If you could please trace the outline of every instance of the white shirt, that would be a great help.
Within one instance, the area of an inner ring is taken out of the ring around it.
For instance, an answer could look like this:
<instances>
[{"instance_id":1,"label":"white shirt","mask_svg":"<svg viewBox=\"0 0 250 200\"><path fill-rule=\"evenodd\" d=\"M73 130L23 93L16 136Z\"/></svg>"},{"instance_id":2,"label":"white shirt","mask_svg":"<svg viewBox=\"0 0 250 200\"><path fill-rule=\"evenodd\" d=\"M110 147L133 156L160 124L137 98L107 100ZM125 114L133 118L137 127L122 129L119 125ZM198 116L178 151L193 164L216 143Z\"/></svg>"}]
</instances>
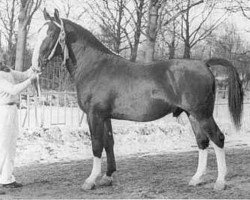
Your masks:
<instances>
[{"instance_id":1,"label":"white shirt","mask_svg":"<svg viewBox=\"0 0 250 200\"><path fill-rule=\"evenodd\" d=\"M9 72L0 71L0 105L5 105L9 103L17 103L19 100L19 93L26 88L31 84L31 80L27 78L29 78L32 72L32 69L28 69L27 71L21 72L14 70L12 70Z\"/></svg>"}]
</instances>

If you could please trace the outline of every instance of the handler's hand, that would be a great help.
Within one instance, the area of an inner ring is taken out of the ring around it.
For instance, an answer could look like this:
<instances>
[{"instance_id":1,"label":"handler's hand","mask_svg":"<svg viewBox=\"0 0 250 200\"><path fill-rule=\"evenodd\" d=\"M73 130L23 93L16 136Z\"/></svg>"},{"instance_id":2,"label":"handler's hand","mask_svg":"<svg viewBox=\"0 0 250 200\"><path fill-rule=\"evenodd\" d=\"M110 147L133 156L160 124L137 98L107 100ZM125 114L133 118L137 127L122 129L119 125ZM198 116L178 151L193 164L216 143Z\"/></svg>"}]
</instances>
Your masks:
<instances>
[{"instance_id":1,"label":"handler's hand","mask_svg":"<svg viewBox=\"0 0 250 200\"><path fill-rule=\"evenodd\" d=\"M32 84L36 82L38 77L39 73L35 73L35 72L31 74L29 78L30 79Z\"/></svg>"},{"instance_id":2,"label":"handler's hand","mask_svg":"<svg viewBox=\"0 0 250 200\"><path fill-rule=\"evenodd\" d=\"M40 70L38 67L33 66L29 67L31 68L33 72L37 73L41 71Z\"/></svg>"}]
</instances>

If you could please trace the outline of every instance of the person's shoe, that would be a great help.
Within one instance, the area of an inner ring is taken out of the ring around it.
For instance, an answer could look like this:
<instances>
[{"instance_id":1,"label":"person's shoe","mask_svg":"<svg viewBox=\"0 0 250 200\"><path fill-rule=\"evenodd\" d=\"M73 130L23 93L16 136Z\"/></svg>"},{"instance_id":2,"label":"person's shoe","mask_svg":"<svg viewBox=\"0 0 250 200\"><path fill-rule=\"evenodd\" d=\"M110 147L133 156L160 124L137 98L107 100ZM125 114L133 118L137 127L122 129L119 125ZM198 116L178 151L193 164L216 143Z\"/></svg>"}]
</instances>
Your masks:
<instances>
[{"instance_id":1,"label":"person's shoe","mask_svg":"<svg viewBox=\"0 0 250 200\"><path fill-rule=\"evenodd\" d=\"M14 182L7 184L2 184L2 187L7 188L19 188L24 186L22 184L15 181L16 182Z\"/></svg>"}]
</instances>

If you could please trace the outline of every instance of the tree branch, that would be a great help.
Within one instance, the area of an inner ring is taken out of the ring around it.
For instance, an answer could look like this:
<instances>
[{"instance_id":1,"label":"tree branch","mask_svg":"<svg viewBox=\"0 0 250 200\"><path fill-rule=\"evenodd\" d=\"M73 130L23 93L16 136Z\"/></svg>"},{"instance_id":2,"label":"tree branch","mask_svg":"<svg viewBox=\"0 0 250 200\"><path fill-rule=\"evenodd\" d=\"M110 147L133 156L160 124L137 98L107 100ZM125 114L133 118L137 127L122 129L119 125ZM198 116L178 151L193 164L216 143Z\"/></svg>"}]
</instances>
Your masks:
<instances>
[{"instance_id":1,"label":"tree branch","mask_svg":"<svg viewBox=\"0 0 250 200\"><path fill-rule=\"evenodd\" d=\"M166 26L167 25L174 20L184 13L191 9L191 8L204 2L204 0L201 0L197 2L193 4L192 4L188 7L186 9L182 10L181 11L177 13L163 24L163 26Z\"/></svg>"}]
</instances>

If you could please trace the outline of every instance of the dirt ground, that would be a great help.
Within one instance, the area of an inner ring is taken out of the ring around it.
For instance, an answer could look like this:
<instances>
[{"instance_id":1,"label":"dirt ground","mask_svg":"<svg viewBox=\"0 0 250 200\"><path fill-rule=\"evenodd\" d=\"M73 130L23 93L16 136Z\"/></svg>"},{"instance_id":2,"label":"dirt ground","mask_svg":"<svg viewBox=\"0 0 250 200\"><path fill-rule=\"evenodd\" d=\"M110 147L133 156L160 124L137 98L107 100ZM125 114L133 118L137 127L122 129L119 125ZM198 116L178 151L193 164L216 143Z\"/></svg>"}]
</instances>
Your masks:
<instances>
[{"instance_id":1,"label":"dirt ground","mask_svg":"<svg viewBox=\"0 0 250 200\"><path fill-rule=\"evenodd\" d=\"M195 151L179 153L166 153L155 155L148 155L142 154L135 156L117 158L117 165L118 171L115 173L113 186L107 187L99 187L90 191L81 191L81 186L91 171L92 164L92 160L87 160L64 162L60 162L49 164L40 164L20 167L15 170L16 178L24 184L23 189L12 189L7 191L7 195L1 197L4 198L44 198L48 199L53 198L62 198L66 199L77 198L97 198L101 199L106 198L189 198L207 198L205 199L224 198L237 199L241 198L250 199L250 148L243 147L236 149L227 149L227 163L229 172L227 178L227 190L217 192L213 190L213 184L216 179L217 171L215 156L212 149L209 150L208 170L204 184L196 187L188 186L188 181L195 172L198 158L198 153ZM105 160L103 162L103 171L106 169Z\"/></svg>"}]
</instances>

